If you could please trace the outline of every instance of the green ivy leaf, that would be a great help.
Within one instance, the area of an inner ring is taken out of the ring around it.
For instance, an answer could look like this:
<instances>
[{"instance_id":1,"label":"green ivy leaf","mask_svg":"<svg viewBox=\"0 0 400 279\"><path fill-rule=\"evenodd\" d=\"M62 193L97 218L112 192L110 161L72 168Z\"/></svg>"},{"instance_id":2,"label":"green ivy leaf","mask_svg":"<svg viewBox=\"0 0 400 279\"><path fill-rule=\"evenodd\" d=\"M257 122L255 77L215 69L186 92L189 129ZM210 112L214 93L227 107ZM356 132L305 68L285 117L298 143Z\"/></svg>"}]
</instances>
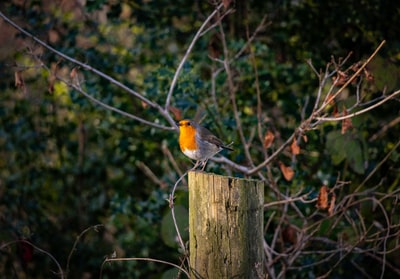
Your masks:
<instances>
[{"instance_id":1,"label":"green ivy leaf","mask_svg":"<svg viewBox=\"0 0 400 279\"><path fill-rule=\"evenodd\" d=\"M332 163L336 165L340 164L346 157L345 149L343 147L345 144L345 139L343 135L341 135L340 131L333 131L329 133L328 132L327 138L326 147L331 156Z\"/></svg>"},{"instance_id":2,"label":"green ivy leaf","mask_svg":"<svg viewBox=\"0 0 400 279\"><path fill-rule=\"evenodd\" d=\"M174 268L170 269L164 272L161 278L162 279L172 279L180 277L178 276L179 274L179 270L177 268Z\"/></svg>"},{"instance_id":3,"label":"green ivy leaf","mask_svg":"<svg viewBox=\"0 0 400 279\"><path fill-rule=\"evenodd\" d=\"M366 155L363 151L363 147L364 145L362 141L356 133L346 133L342 135L340 131L331 131L327 136L327 141L326 146L327 150L330 154L333 164L338 165L346 159L353 171L359 174L363 174L365 170L364 166L366 159Z\"/></svg>"}]
</instances>

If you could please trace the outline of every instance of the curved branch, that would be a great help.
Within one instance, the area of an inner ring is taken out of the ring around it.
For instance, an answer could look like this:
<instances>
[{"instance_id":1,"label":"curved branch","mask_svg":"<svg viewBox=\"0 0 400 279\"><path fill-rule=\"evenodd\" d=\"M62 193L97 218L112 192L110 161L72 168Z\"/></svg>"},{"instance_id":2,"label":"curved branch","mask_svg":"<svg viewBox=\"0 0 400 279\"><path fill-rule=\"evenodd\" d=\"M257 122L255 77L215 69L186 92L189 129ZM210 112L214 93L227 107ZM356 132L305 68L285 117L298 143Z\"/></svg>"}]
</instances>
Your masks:
<instances>
[{"instance_id":1,"label":"curved branch","mask_svg":"<svg viewBox=\"0 0 400 279\"><path fill-rule=\"evenodd\" d=\"M384 103L388 101L396 96L400 94L400 90L394 92L393 93L382 100L362 110L351 113L350 114L338 117L315 117L316 120L321 121L339 121L355 117L356 116L360 115L369 111L375 108L380 106Z\"/></svg>"},{"instance_id":2,"label":"curved branch","mask_svg":"<svg viewBox=\"0 0 400 279\"><path fill-rule=\"evenodd\" d=\"M0 250L2 250L6 247L13 244L19 243L23 243L27 244L31 246L36 250L46 255L56 264L59 271L59 275L61 279L64 279L64 273L59 263L55 258L55 257L48 252L40 248L29 241L25 240L15 240L3 244L0 246Z\"/></svg>"},{"instance_id":3,"label":"curved branch","mask_svg":"<svg viewBox=\"0 0 400 279\"><path fill-rule=\"evenodd\" d=\"M202 33L206 26L210 21L219 11L223 6L222 2L208 17L203 23L197 32L190 44L176 71L172 81L170 87L166 100L164 109L167 110L170 105L171 100L173 91L177 82L178 77L194 46L197 41L204 33Z\"/></svg>"},{"instance_id":4,"label":"curved branch","mask_svg":"<svg viewBox=\"0 0 400 279\"><path fill-rule=\"evenodd\" d=\"M58 81L59 80L80 93L94 103L99 105L104 108L109 110L120 114L124 116L132 119L141 123L152 127L171 131L176 130L175 127L169 127L149 121L142 118L121 110L105 103L97 99L81 89L81 87L71 83L64 79L58 76L57 77Z\"/></svg>"},{"instance_id":5,"label":"curved branch","mask_svg":"<svg viewBox=\"0 0 400 279\"><path fill-rule=\"evenodd\" d=\"M179 266L173 263L165 261L152 258L139 258L134 257L130 258L117 258L105 259L101 267L101 274L102 274L103 267L105 263L109 262L124 261L144 261L161 263L172 266L176 268L182 272L189 278L190 278L189 274L186 270ZM100 276L100 277L101 278L103 276Z\"/></svg>"},{"instance_id":6,"label":"curved branch","mask_svg":"<svg viewBox=\"0 0 400 279\"><path fill-rule=\"evenodd\" d=\"M372 60L383 46L386 42L384 39L380 44L375 50L368 58L352 76L347 80L337 92L328 98L333 99L343 92L345 88L346 88L352 83L354 79L360 75L360 74L365 68ZM324 102L321 106L317 111L317 113L319 113L325 109L329 104L329 102Z\"/></svg>"},{"instance_id":7,"label":"curved branch","mask_svg":"<svg viewBox=\"0 0 400 279\"><path fill-rule=\"evenodd\" d=\"M91 226L86 229L80 233L77 237L69 254L67 259L66 270L67 276L68 276L70 268L70 263L72 256L76 249L76 247L82 237L89 231L93 229L94 231L95 229L96 233L99 227L104 227L104 225L103 224L99 224L97 225Z\"/></svg>"},{"instance_id":8,"label":"curved branch","mask_svg":"<svg viewBox=\"0 0 400 279\"><path fill-rule=\"evenodd\" d=\"M58 56L74 64L78 65L82 68L95 74L101 77L132 95L148 105L153 108L157 109L160 114L175 128L175 122L169 114L168 110L164 110L160 105L156 103L151 101L139 93L131 89L127 86L108 75L88 65L73 58L57 50L35 36L21 27L5 15L0 11L0 15L5 21L23 34L50 51L54 53ZM151 122L147 121L140 121L141 122L145 124L152 123L153 128L159 126ZM127 115L116 109L111 109L116 112L120 113L126 116ZM127 116L133 119L139 121L137 117ZM111 106L102 106L110 110L110 107ZM94 98L91 98L93 102Z\"/></svg>"},{"instance_id":9,"label":"curved branch","mask_svg":"<svg viewBox=\"0 0 400 279\"><path fill-rule=\"evenodd\" d=\"M249 170L246 174L251 175L259 171L264 167L274 160L284 149L292 143L295 136L295 133L293 133L287 140L287 141L280 146L276 151L265 160L257 166Z\"/></svg>"}]
</instances>

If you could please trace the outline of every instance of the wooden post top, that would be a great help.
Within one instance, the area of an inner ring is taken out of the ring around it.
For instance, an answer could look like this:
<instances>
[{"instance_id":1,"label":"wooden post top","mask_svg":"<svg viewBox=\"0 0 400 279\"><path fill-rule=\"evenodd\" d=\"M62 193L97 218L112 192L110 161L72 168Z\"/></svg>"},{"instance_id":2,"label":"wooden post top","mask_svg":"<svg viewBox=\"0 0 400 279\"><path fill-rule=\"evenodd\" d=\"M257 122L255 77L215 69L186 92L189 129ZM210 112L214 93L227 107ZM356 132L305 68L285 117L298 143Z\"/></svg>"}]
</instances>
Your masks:
<instances>
[{"instance_id":1,"label":"wooden post top","mask_svg":"<svg viewBox=\"0 0 400 279\"><path fill-rule=\"evenodd\" d=\"M192 278L224 279L233 278L263 278L263 221L264 199L264 182L256 180L230 177L202 172L189 172L189 207L190 261Z\"/></svg>"}]
</instances>

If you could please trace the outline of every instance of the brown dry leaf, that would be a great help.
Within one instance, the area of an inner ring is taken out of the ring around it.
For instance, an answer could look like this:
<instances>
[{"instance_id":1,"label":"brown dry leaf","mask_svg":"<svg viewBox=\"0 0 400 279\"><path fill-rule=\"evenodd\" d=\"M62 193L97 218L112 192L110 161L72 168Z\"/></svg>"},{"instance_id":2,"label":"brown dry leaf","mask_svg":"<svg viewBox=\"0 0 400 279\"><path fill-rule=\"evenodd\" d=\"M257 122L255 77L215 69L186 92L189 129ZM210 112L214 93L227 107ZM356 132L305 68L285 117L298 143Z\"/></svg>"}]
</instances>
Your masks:
<instances>
[{"instance_id":1,"label":"brown dry leaf","mask_svg":"<svg viewBox=\"0 0 400 279\"><path fill-rule=\"evenodd\" d=\"M222 1L225 9L231 4L232 0L224 0Z\"/></svg>"},{"instance_id":2,"label":"brown dry leaf","mask_svg":"<svg viewBox=\"0 0 400 279\"><path fill-rule=\"evenodd\" d=\"M52 94L54 93L54 85L55 83L58 70L58 66L60 63L60 61L56 62L58 63L53 63L51 66L51 72L48 79L49 83L48 88L49 93Z\"/></svg>"},{"instance_id":3,"label":"brown dry leaf","mask_svg":"<svg viewBox=\"0 0 400 279\"><path fill-rule=\"evenodd\" d=\"M295 228L292 226L290 225L284 228L283 227L282 233L282 237L284 242L286 243L290 243L294 245L297 243L297 232Z\"/></svg>"},{"instance_id":4,"label":"brown dry leaf","mask_svg":"<svg viewBox=\"0 0 400 279\"><path fill-rule=\"evenodd\" d=\"M77 67L75 67L71 70L70 75L71 80L73 80L77 77L78 71L79 68Z\"/></svg>"},{"instance_id":5,"label":"brown dry leaf","mask_svg":"<svg viewBox=\"0 0 400 279\"><path fill-rule=\"evenodd\" d=\"M330 105L334 105L335 103L335 94L329 94L326 99L328 104Z\"/></svg>"},{"instance_id":6,"label":"brown dry leaf","mask_svg":"<svg viewBox=\"0 0 400 279\"><path fill-rule=\"evenodd\" d=\"M374 80L374 75L366 69L364 67L364 73L366 78L368 82L373 82Z\"/></svg>"},{"instance_id":7,"label":"brown dry leaf","mask_svg":"<svg viewBox=\"0 0 400 279\"><path fill-rule=\"evenodd\" d=\"M55 78L49 78L49 82L48 89L49 93L52 94L54 93L54 88Z\"/></svg>"},{"instance_id":8,"label":"brown dry leaf","mask_svg":"<svg viewBox=\"0 0 400 279\"><path fill-rule=\"evenodd\" d=\"M319 209L324 210L328 208L328 187L324 185L320 188L320 190L318 196L316 207Z\"/></svg>"},{"instance_id":9,"label":"brown dry leaf","mask_svg":"<svg viewBox=\"0 0 400 279\"><path fill-rule=\"evenodd\" d=\"M303 134L302 137L305 143L309 142L308 141L308 139L307 135Z\"/></svg>"},{"instance_id":10,"label":"brown dry leaf","mask_svg":"<svg viewBox=\"0 0 400 279\"><path fill-rule=\"evenodd\" d=\"M347 131L353 127L351 118L347 118L342 120L342 125L341 134L345 134ZM344 109L343 112L343 116L344 116L348 115L347 110L348 109Z\"/></svg>"},{"instance_id":11,"label":"brown dry leaf","mask_svg":"<svg viewBox=\"0 0 400 279\"><path fill-rule=\"evenodd\" d=\"M332 195L330 203L328 210L329 217L330 216L332 216L334 212L336 197L336 196L333 192Z\"/></svg>"},{"instance_id":12,"label":"brown dry leaf","mask_svg":"<svg viewBox=\"0 0 400 279\"><path fill-rule=\"evenodd\" d=\"M169 109L172 113L177 121L182 120L182 115L181 110L175 107L171 106L170 105Z\"/></svg>"},{"instance_id":13,"label":"brown dry leaf","mask_svg":"<svg viewBox=\"0 0 400 279\"><path fill-rule=\"evenodd\" d=\"M141 101L142 108L146 109L146 107L147 109L149 105L145 102L143 101Z\"/></svg>"},{"instance_id":14,"label":"brown dry leaf","mask_svg":"<svg viewBox=\"0 0 400 279\"><path fill-rule=\"evenodd\" d=\"M332 115L334 116L332 117L338 117L340 115L338 110L337 106L334 106Z\"/></svg>"},{"instance_id":15,"label":"brown dry leaf","mask_svg":"<svg viewBox=\"0 0 400 279\"><path fill-rule=\"evenodd\" d=\"M272 131L267 131L264 137L264 146L266 149L270 147L273 144L275 137L274 133L270 132Z\"/></svg>"},{"instance_id":16,"label":"brown dry leaf","mask_svg":"<svg viewBox=\"0 0 400 279\"><path fill-rule=\"evenodd\" d=\"M58 32L56 30L52 29L50 31L49 29L48 35L48 39L51 43L55 44L56 43L60 40L60 36Z\"/></svg>"},{"instance_id":17,"label":"brown dry leaf","mask_svg":"<svg viewBox=\"0 0 400 279\"><path fill-rule=\"evenodd\" d=\"M208 43L208 52L210 57L213 58L219 58L221 54L222 50L222 46L221 39L219 33L215 33L210 39Z\"/></svg>"},{"instance_id":18,"label":"brown dry leaf","mask_svg":"<svg viewBox=\"0 0 400 279\"><path fill-rule=\"evenodd\" d=\"M297 155L300 154L300 147L297 143L297 140L294 138L292 143L290 147L291 147L291 151L293 155Z\"/></svg>"},{"instance_id":19,"label":"brown dry leaf","mask_svg":"<svg viewBox=\"0 0 400 279\"><path fill-rule=\"evenodd\" d=\"M48 80L49 84L48 85L48 90L50 94L53 94L54 92L54 86L56 79L55 74L52 72L49 77Z\"/></svg>"},{"instance_id":20,"label":"brown dry leaf","mask_svg":"<svg viewBox=\"0 0 400 279\"><path fill-rule=\"evenodd\" d=\"M344 72L340 71L339 70L337 76L332 77L333 80L335 84L335 86L341 86L346 83L348 79L348 75Z\"/></svg>"},{"instance_id":21,"label":"brown dry leaf","mask_svg":"<svg viewBox=\"0 0 400 279\"><path fill-rule=\"evenodd\" d=\"M358 62L357 62L350 66L349 69L355 72L357 72L361 66L362 64L362 62L360 61Z\"/></svg>"},{"instance_id":22,"label":"brown dry leaf","mask_svg":"<svg viewBox=\"0 0 400 279\"><path fill-rule=\"evenodd\" d=\"M279 162L279 166L282 173L285 179L285 180L290 181L293 179L295 173L291 167L286 166L281 162Z\"/></svg>"},{"instance_id":23,"label":"brown dry leaf","mask_svg":"<svg viewBox=\"0 0 400 279\"><path fill-rule=\"evenodd\" d=\"M22 76L22 72L20 71L16 71L15 74L15 86L18 88L24 88L25 86L24 80Z\"/></svg>"}]
</instances>

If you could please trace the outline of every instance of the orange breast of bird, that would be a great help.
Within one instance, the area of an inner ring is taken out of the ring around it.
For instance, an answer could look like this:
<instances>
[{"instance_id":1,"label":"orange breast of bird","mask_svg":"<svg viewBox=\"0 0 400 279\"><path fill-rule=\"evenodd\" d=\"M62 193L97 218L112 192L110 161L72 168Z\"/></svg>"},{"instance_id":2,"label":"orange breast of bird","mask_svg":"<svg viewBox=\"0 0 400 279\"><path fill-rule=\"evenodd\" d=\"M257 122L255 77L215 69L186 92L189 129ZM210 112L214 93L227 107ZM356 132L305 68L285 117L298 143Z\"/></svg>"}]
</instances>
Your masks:
<instances>
[{"instance_id":1,"label":"orange breast of bird","mask_svg":"<svg viewBox=\"0 0 400 279\"><path fill-rule=\"evenodd\" d=\"M196 141L196 132L195 127L194 127L187 121L184 120L180 122L180 129L179 142L180 148L185 154L185 151L193 151L198 149Z\"/></svg>"}]
</instances>

